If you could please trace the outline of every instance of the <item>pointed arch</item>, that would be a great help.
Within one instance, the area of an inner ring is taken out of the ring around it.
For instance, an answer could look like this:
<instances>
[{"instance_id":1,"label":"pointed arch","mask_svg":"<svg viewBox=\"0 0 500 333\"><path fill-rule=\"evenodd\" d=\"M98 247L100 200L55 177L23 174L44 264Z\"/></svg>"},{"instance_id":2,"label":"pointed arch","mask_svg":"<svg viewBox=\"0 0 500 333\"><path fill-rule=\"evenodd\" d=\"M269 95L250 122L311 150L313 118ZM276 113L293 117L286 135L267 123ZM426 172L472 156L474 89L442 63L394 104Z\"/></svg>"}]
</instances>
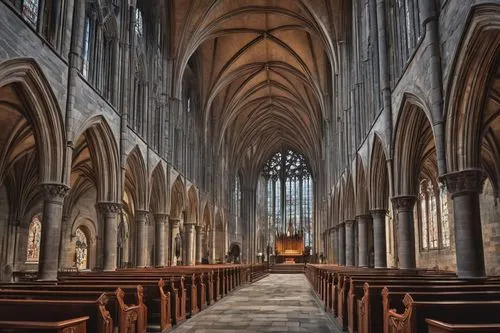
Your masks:
<instances>
[{"instance_id":1,"label":"pointed arch","mask_svg":"<svg viewBox=\"0 0 500 333\"><path fill-rule=\"evenodd\" d=\"M133 197L133 199L135 206L135 210L145 210L148 206L148 193L147 189L148 185L147 179L148 179L144 160L141 152L138 146L136 145L128 155L125 167L125 187Z\"/></svg>"},{"instance_id":2,"label":"pointed arch","mask_svg":"<svg viewBox=\"0 0 500 333\"><path fill-rule=\"evenodd\" d=\"M22 110L23 115L28 121L32 127L34 133L39 160L39 177L41 182L67 183L64 178L65 144L65 140L64 127L60 109L54 94L42 70L34 60L29 58L17 58L0 62L0 89L7 86L12 86L23 102L24 106Z\"/></svg>"},{"instance_id":3,"label":"pointed arch","mask_svg":"<svg viewBox=\"0 0 500 333\"><path fill-rule=\"evenodd\" d=\"M167 199L167 183L166 178L165 171L161 162L158 162L157 166L153 170L150 177L150 183L149 190L150 188L149 197L150 207L150 211L156 214L160 213L164 213L168 211L167 206L168 206Z\"/></svg>"},{"instance_id":4,"label":"pointed arch","mask_svg":"<svg viewBox=\"0 0 500 333\"><path fill-rule=\"evenodd\" d=\"M434 169L434 181L437 177L437 162L434 135L432 130L430 112L425 112L425 105L420 98L407 93L404 96L400 113L396 126L394 144L394 185L395 195L417 195L419 188L419 175L422 169Z\"/></svg>"},{"instance_id":5,"label":"pointed arch","mask_svg":"<svg viewBox=\"0 0 500 333\"><path fill-rule=\"evenodd\" d=\"M101 114L90 118L79 128L75 137L77 142L79 137L83 135L86 139L89 150L92 163L94 178L96 182L97 192L97 202L119 202L120 172L119 156L118 149L115 137L106 119Z\"/></svg>"},{"instance_id":6,"label":"pointed arch","mask_svg":"<svg viewBox=\"0 0 500 333\"><path fill-rule=\"evenodd\" d=\"M373 136L373 143L371 155L371 159L369 173L369 201L370 209L383 209L387 211L389 199L389 176L387 168L387 156L381 139L377 133Z\"/></svg>"},{"instance_id":7,"label":"pointed arch","mask_svg":"<svg viewBox=\"0 0 500 333\"><path fill-rule=\"evenodd\" d=\"M170 201L171 199L170 208L170 218L180 218L185 206L186 201L185 198L185 188L184 184L180 175L178 175L171 188L171 192Z\"/></svg>"},{"instance_id":8,"label":"pointed arch","mask_svg":"<svg viewBox=\"0 0 500 333\"><path fill-rule=\"evenodd\" d=\"M198 194L196 189L194 185L191 185L188 191L188 201L187 214L187 218L190 223L194 223L198 224L198 213L199 205Z\"/></svg>"},{"instance_id":9,"label":"pointed arch","mask_svg":"<svg viewBox=\"0 0 500 333\"><path fill-rule=\"evenodd\" d=\"M358 155L356 159L356 198L355 203L356 207L355 216L361 215L365 215L369 212L368 189L365 173L365 168L361 157Z\"/></svg>"},{"instance_id":10,"label":"pointed arch","mask_svg":"<svg viewBox=\"0 0 500 333\"><path fill-rule=\"evenodd\" d=\"M452 172L475 168L484 168L492 180L498 196L500 166L498 161L500 140L498 132L500 114L498 103L493 96L500 94L498 87L498 80L500 69L500 40L498 36L500 32L500 5L491 3L478 5L473 7L462 39L457 48L458 52L455 58L449 84L446 105L446 134L448 171Z\"/></svg>"}]
</instances>

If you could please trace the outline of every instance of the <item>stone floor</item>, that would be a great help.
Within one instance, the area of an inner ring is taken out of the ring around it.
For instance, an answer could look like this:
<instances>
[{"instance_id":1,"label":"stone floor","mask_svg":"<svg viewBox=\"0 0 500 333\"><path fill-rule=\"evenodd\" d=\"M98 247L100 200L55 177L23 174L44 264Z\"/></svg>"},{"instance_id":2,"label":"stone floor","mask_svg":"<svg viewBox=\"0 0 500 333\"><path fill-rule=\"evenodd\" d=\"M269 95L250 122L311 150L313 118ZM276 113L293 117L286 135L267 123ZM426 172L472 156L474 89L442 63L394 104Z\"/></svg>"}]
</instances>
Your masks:
<instances>
[{"instance_id":1,"label":"stone floor","mask_svg":"<svg viewBox=\"0 0 500 333\"><path fill-rule=\"evenodd\" d=\"M251 285L245 287L224 298L212 306L192 318L171 332L176 333L199 333L232 332L310 332L318 333L339 332L334 326L321 307L309 283L304 274L289 274L283 275L271 274L271 275Z\"/></svg>"}]
</instances>

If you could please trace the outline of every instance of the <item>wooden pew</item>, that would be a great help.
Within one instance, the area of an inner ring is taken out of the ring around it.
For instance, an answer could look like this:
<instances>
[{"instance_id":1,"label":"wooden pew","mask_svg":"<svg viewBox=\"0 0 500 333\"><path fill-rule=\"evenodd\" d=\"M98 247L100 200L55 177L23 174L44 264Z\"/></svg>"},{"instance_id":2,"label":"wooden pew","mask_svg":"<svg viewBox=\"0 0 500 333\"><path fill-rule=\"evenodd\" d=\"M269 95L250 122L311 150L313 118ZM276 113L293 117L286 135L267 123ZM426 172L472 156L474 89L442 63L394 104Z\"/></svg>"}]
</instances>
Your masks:
<instances>
[{"instance_id":1,"label":"wooden pew","mask_svg":"<svg viewBox=\"0 0 500 333\"><path fill-rule=\"evenodd\" d=\"M86 322L90 317L87 316L86 316L56 321L40 321L18 320L0 320L0 330L3 332L17 332L21 331L24 333L32 332L57 333L65 333L69 332L74 333L87 333Z\"/></svg>"},{"instance_id":2,"label":"wooden pew","mask_svg":"<svg viewBox=\"0 0 500 333\"><path fill-rule=\"evenodd\" d=\"M412 333L425 332L427 326L425 319L432 317L434 319L447 321L452 320L460 321L460 324L492 323L496 321L500 312L500 296L498 292L489 293L485 292L453 293L422 293L418 294L414 292L405 294L401 304L404 308L403 313L398 313L396 309L389 309L387 306L395 304L392 298L399 296L388 291L384 296L384 333Z\"/></svg>"},{"instance_id":3,"label":"wooden pew","mask_svg":"<svg viewBox=\"0 0 500 333\"><path fill-rule=\"evenodd\" d=\"M132 329L136 332L146 332L147 309L143 302L143 291L142 286L136 285L117 285L116 283L108 285L65 285L17 284L12 284L8 286L9 290L19 291L20 293L28 291L28 296L31 291L35 293L39 290L50 291L56 298L60 291L84 292L84 291L105 293L107 300L107 304L110 314L114 319L114 323L118 328L119 332L128 332ZM75 302L75 300L70 299L60 300L62 301ZM137 305L133 304L137 300ZM10 301L16 301L14 298ZM5 301L9 301L7 298ZM86 315L84 312L82 315Z\"/></svg>"},{"instance_id":4,"label":"wooden pew","mask_svg":"<svg viewBox=\"0 0 500 333\"><path fill-rule=\"evenodd\" d=\"M489 323L481 324L452 324L439 321L432 319L426 319L425 321L427 324L427 333L441 333L458 332L479 333L483 333L500 332L500 324L487 324Z\"/></svg>"},{"instance_id":5,"label":"wooden pew","mask_svg":"<svg viewBox=\"0 0 500 333\"><path fill-rule=\"evenodd\" d=\"M113 333L113 320L110 314L106 309L107 297L103 295L97 299L77 300L79 301L64 299L18 299L0 299L0 321L4 322L5 328L13 324L13 322L20 322L27 321L35 323L46 322L52 325L57 322L61 322L76 318L86 318L84 323L89 332L104 333ZM119 330L119 333L126 333L126 330ZM81 331L81 323L76 326Z\"/></svg>"},{"instance_id":6,"label":"wooden pew","mask_svg":"<svg viewBox=\"0 0 500 333\"><path fill-rule=\"evenodd\" d=\"M416 285L410 285L398 282L385 281L385 284L372 284L365 282L363 286L363 297L357 300L357 328L358 333L379 333L383 331L383 320L382 293L385 287L394 292L400 292L404 293L413 291L420 292L424 291L431 292L470 291L486 291L491 290L500 292L500 284L472 284L466 283L459 285L430 285L426 284ZM375 283L384 283L379 281Z\"/></svg>"}]
</instances>

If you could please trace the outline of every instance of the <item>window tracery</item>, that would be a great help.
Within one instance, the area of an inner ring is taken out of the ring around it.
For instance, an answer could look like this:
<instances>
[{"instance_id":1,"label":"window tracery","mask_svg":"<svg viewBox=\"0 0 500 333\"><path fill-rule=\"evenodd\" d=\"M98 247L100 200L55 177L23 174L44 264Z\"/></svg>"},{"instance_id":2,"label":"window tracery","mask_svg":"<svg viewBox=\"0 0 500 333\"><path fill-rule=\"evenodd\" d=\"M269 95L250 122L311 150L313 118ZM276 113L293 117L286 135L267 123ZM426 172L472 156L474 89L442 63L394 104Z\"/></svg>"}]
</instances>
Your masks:
<instances>
[{"instance_id":1,"label":"window tracery","mask_svg":"<svg viewBox=\"0 0 500 333\"><path fill-rule=\"evenodd\" d=\"M34 216L29 226L28 232L27 253L27 262L37 263L39 259L40 250L41 232L42 225L40 220L38 216Z\"/></svg>"},{"instance_id":2,"label":"window tracery","mask_svg":"<svg viewBox=\"0 0 500 333\"><path fill-rule=\"evenodd\" d=\"M85 233L81 228L77 228L75 234L76 241L75 246L76 247L75 252L75 258L76 266L79 270L88 269L88 241L87 237Z\"/></svg>"},{"instance_id":3,"label":"window tracery","mask_svg":"<svg viewBox=\"0 0 500 333\"><path fill-rule=\"evenodd\" d=\"M429 179L423 179L420 184L419 197L419 210L420 228L421 248L424 250L429 250L450 247L450 236L447 203L447 194L444 188L439 188L432 183Z\"/></svg>"},{"instance_id":4,"label":"window tracery","mask_svg":"<svg viewBox=\"0 0 500 333\"><path fill-rule=\"evenodd\" d=\"M309 165L303 156L291 150L285 150L272 156L263 168L263 175L267 182L267 215L275 236L285 234L289 236L294 235L304 235L304 246L312 246L312 177Z\"/></svg>"}]
</instances>

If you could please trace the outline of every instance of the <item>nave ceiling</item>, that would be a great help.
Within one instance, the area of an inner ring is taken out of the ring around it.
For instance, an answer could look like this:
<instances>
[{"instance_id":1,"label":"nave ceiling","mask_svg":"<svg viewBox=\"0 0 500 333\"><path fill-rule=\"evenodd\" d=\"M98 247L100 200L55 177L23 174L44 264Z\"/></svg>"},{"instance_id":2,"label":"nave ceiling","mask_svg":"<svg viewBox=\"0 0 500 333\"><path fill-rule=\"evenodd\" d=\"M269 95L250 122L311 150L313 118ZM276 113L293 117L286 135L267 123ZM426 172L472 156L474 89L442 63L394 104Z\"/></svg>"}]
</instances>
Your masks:
<instances>
[{"instance_id":1,"label":"nave ceiling","mask_svg":"<svg viewBox=\"0 0 500 333\"><path fill-rule=\"evenodd\" d=\"M213 154L220 157L223 152L229 153L231 165L244 170L248 174L257 174L268 158L281 149L290 148L306 156L314 172L318 172L321 155L323 122L328 119L333 104L332 95L332 80L338 60L335 49L337 41L342 39L343 32L335 26L342 23L342 1L262 0L177 1L170 2L175 26L173 30L174 84L181 81L187 65L194 68L200 81L197 87L200 94L205 142L213 142ZM174 87L174 94L182 97L181 86Z\"/></svg>"}]
</instances>

